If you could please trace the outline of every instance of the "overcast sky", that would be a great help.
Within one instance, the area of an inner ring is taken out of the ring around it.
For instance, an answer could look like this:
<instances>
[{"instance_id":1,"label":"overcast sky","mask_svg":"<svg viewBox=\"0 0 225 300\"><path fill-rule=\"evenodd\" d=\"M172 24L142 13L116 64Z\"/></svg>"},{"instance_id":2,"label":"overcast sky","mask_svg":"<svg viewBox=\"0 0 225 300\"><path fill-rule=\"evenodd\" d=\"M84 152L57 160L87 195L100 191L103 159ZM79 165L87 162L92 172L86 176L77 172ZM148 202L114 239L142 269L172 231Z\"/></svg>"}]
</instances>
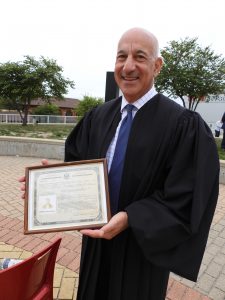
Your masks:
<instances>
[{"instance_id":1,"label":"overcast sky","mask_svg":"<svg viewBox=\"0 0 225 300\"><path fill-rule=\"evenodd\" d=\"M132 27L143 27L154 33L158 37L161 49L170 41L188 37L198 37L199 44L203 46L209 46L218 54L222 54L225 58L225 23L224 19L225 5L225 0L156 0L152 1L146 0L38 0L1 0L1 9L0 26L1 30L0 63L23 60L23 55L31 55L38 59L41 55L56 60L59 65L63 67L63 75L76 83L75 89L68 92L67 96L80 99L85 95L96 97L105 97L105 79L107 70L113 72L116 52L117 42L123 32Z\"/></svg>"}]
</instances>

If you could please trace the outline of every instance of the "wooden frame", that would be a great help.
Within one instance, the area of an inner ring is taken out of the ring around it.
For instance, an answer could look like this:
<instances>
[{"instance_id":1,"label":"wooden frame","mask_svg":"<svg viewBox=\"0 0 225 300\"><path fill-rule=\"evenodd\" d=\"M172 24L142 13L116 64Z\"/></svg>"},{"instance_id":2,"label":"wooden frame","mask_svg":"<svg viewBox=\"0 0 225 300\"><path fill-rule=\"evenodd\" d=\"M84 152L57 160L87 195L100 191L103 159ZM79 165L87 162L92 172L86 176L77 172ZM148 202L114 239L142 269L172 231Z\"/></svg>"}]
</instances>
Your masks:
<instances>
[{"instance_id":1,"label":"wooden frame","mask_svg":"<svg viewBox=\"0 0 225 300\"><path fill-rule=\"evenodd\" d=\"M24 234L58 231L77 230L85 228L97 228L101 227L108 222L111 217L109 197L107 168L105 159L89 160L65 163L46 165L48 166L35 166L26 168L26 186L24 216Z\"/></svg>"}]
</instances>

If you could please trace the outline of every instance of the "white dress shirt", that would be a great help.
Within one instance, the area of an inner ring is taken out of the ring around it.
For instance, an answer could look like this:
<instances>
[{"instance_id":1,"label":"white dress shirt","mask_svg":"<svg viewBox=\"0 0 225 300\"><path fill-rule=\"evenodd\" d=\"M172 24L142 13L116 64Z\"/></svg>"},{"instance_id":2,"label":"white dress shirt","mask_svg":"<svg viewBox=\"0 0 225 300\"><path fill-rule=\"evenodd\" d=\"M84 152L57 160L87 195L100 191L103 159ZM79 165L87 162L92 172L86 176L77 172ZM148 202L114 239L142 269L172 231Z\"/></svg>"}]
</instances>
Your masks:
<instances>
[{"instance_id":1,"label":"white dress shirt","mask_svg":"<svg viewBox=\"0 0 225 300\"><path fill-rule=\"evenodd\" d=\"M132 112L133 118L139 109L152 98L157 94L154 85L146 94L134 102L133 103L129 103L125 98L126 97L122 96L121 109L121 119L117 127L116 132L111 142L107 151L106 156L108 167L108 172L110 170L116 145L121 124L124 118L126 117L127 113L126 109L124 109L127 104L132 104L134 107Z\"/></svg>"}]
</instances>

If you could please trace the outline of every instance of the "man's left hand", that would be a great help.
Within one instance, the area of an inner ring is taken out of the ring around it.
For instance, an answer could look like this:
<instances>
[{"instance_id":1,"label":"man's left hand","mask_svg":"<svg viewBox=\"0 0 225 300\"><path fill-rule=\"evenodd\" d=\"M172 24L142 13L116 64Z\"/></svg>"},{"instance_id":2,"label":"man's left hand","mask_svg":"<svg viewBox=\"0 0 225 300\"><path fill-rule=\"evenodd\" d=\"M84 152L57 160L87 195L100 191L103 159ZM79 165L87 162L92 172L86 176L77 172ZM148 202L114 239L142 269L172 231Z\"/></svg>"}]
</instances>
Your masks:
<instances>
[{"instance_id":1,"label":"man's left hand","mask_svg":"<svg viewBox=\"0 0 225 300\"><path fill-rule=\"evenodd\" d=\"M95 238L102 238L110 240L121 232L125 230L128 226L128 217L126 212L119 212L112 217L108 223L101 228L99 229L83 229L79 232L90 237Z\"/></svg>"}]
</instances>

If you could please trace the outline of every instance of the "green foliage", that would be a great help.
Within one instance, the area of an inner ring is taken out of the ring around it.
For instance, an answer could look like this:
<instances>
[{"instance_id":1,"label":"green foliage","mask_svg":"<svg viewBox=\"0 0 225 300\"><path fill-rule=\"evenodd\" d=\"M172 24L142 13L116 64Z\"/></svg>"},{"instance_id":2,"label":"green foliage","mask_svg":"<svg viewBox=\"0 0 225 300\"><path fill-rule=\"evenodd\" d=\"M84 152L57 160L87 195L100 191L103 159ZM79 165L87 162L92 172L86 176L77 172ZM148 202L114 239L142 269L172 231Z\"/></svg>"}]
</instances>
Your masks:
<instances>
[{"instance_id":1,"label":"green foliage","mask_svg":"<svg viewBox=\"0 0 225 300\"><path fill-rule=\"evenodd\" d=\"M5 108L5 106L2 100L0 98L0 110Z\"/></svg>"},{"instance_id":2,"label":"green foliage","mask_svg":"<svg viewBox=\"0 0 225 300\"><path fill-rule=\"evenodd\" d=\"M221 160L225 160L225 151L223 150L222 150L221 146L222 138L215 138L216 143L219 157Z\"/></svg>"},{"instance_id":3,"label":"green foliage","mask_svg":"<svg viewBox=\"0 0 225 300\"><path fill-rule=\"evenodd\" d=\"M222 93L225 91L225 59L220 55L216 55L209 47L201 48L197 42L197 38L185 38L184 40L178 41L170 41L168 46L161 50L161 54L164 60L164 65L156 80L156 87L161 92L166 92L170 95L179 97L183 101L184 107L185 105L184 96L187 96L189 101L189 109L195 110L199 102L203 100L208 95Z\"/></svg>"},{"instance_id":4,"label":"green foliage","mask_svg":"<svg viewBox=\"0 0 225 300\"><path fill-rule=\"evenodd\" d=\"M4 100L5 99L0 99L0 109L13 110L14 110L14 105L13 107L12 103L10 103Z\"/></svg>"},{"instance_id":5,"label":"green foliage","mask_svg":"<svg viewBox=\"0 0 225 300\"><path fill-rule=\"evenodd\" d=\"M103 98L99 98L87 96L84 96L83 100L81 101L75 109L76 114L80 117L83 117L86 112L95 107L102 104L103 102Z\"/></svg>"},{"instance_id":6,"label":"green foliage","mask_svg":"<svg viewBox=\"0 0 225 300\"><path fill-rule=\"evenodd\" d=\"M0 97L4 102L5 105L18 111L25 126L27 123L27 116L31 101L35 99L40 98L48 103L50 98L63 98L63 94L67 92L68 87L74 87L74 82L64 78L62 75L63 67L58 66L55 60L47 59L42 56L39 60L37 60L30 56L25 56L25 61L1 63L0 66Z\"/></svg>"},{"instance_id":7,"label":"green foliage","mask_svg":"<svg viewBox=\"0 0 225 300\"><path fill-rule=\"evenodd\" d=\"M60 114L60 110L58 106L54 104L51 104L47 103L43 105L41 105L39 106L34 109L33 112L34 115L58 115Z\"/></svg>"},{"instance_id":8,"label":"green foliage","mask_svg":"<svg viewBox=\"0 0 225 300\"><path fill-rule=\"evenodd\" d=\"M37 138L58 139L66 139L66 138L74 127L74 123L73 125L67 124L60 125L56 124L53 125L49 124L44 125L40 124L37 126L31 125L23 126L16 124L0 124L0 135L3 136L9 136L24 137Z\"/></svg>"}]
</instances>

